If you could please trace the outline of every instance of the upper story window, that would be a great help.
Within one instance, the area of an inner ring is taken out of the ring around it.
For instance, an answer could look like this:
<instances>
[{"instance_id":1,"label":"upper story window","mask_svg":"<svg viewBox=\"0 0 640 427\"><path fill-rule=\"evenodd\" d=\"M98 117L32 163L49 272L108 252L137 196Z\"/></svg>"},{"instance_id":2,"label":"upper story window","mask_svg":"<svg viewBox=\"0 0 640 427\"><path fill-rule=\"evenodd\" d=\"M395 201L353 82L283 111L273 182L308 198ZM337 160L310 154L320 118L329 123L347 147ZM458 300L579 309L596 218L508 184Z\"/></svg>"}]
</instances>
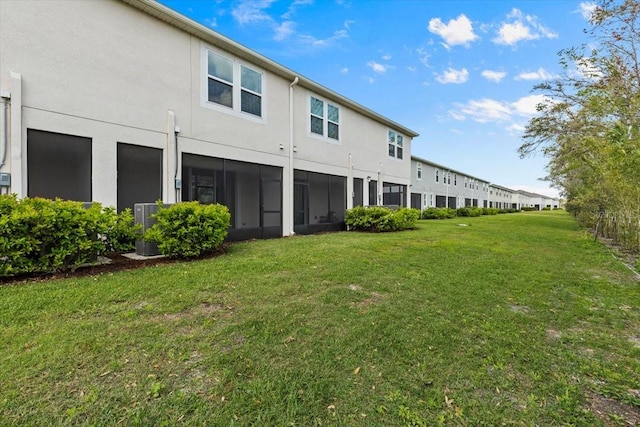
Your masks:
<instances>
[{"instance_id":1,"label":"upper story window","mask_svg":"<svg viewBox=\"0 0 640 427\"><path fill-rule=\"evenodd\" d=\"M209 50L207 50L207 98L208 102L216 104L258 117L263 117L263 88L264 74Z\"/></svg>"},{"instance_id":2,"label":"upper story window","mask_svg":"<svg viewBox=\"0 0 640 427\"><path fill-rule=\"evenodd\" d=\"M439 171L437 168L435 171L435 181L436 183L439 182Z\"/></svg>"},{"instance_id":3,"label":"upper story window","mask_svg":"<svg viewBox=\"0 0 640 427\"><path fill-rule=\"evenodd\" d=\"M468 181L466 177L464 180L464 187L467 188L468 188Z\"/></svg>"},{"instance_id":4,"label":"upper story window","mask_svg":"<svg viewBox=\"0 0 640 427\"><path fill-rule=\"evenodd\" d=\"M398 159L403 159L403 136L394 131L390 130L388 132L388 154L390 157L394 157Z\"/></svg>"},{"instance_id":5,"label":"upper story window","mask_svg":"<svg viewBox=\"0 0 640 427\"><path fill-rule=\"evenodd\" d=\"M454 174L454 186L457 186L457 174Z\"/></svg>"},{"instance_id":6,"label":"upper story window","mask_svg":"<svg viewBox=\"0 0 640 427\"><path fill-rule=\"evenodd\" d=\"M311 96L310 99L310 130L312 133L336 140L339 140L340 122L340 118L339 107L331 104L315 97Z\"/></svg>"},{"instance_id":7,"label":"upper story window","mask_svg":"<svg viewBox=\"0 0 640 427\"><path fill-rule=\"evenodd\" d=\"M422 165L421 163L417 163L416 174L417 172L417 179L420 180L422 179Z\"/></svg>"}]
</instances>

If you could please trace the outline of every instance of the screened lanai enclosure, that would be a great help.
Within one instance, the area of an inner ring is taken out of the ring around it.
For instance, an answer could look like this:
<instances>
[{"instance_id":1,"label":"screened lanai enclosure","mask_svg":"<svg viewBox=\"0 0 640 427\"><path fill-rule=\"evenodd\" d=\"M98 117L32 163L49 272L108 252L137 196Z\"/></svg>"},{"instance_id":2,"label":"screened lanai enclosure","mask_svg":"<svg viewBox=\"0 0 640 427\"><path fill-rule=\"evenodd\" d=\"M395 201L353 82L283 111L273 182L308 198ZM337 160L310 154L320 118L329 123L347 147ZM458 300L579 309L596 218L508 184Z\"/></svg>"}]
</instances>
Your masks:
<instances>
[{"instance_id":1,"label":"screened lanai enclosure","mask_svg":"<svg viewBox=\"0 0 640 427\"><path fill-rule=\"evenodd\" d=\"M346 177L296 170L294 174L294 232L298 234L307 234L328 231L339 231L345 229L344 217L346 209Z\"/></svg>"},{"instance_id":2,"label":"screened lanai enclosure","mask_svg":"<svg viewBox=\"0 0 640 427\"><path fill-rule=\"evenodd\" d=\"M206 204L217 203L227 206L231 214L231 226L229 230L228 240L234 241L255 238L274 238L282 236L282 168L184 153L182 159L182 201L195 201Z\"/></svg>"}]
</instances>

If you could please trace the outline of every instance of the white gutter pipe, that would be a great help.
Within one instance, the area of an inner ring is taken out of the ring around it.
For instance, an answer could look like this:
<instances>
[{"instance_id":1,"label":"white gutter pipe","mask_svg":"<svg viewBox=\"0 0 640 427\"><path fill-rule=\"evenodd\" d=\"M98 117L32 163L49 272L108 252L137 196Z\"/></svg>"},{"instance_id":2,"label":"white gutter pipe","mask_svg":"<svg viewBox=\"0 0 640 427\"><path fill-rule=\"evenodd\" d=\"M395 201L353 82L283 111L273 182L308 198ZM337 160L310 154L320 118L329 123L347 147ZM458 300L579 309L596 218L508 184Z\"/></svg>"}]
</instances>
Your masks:
<instances>
[{"instance_id":1,"label":"white gutter pipe","mask_svg":"<svg viewBox=\"0 0 640 427\"><path fill-rule=\"evenodd\" d=\"M288 203L289 207L287 214L287 218L290 235L294 235L294 215L293 211L294 203L294 166L293 162L294 148L294 112L293 105L294 95L293 97L294 86L298 84L299 80L298 76L296 76L290 85L289 94L289 153L288 164L290 181L289 184L289 199Z\"/></svg>"},{"instance_id":2,"label":"white gutter pipe","mask_svg":"<svg viewBox=\"0 0 640 427\"><path fill-rule=\"evenodd\" d=\"M0 116L2 121L2 139L1 143L2 147L2 155L0 158L0 168L5 165L7 151L8 141L8 101L10 98L10 94L5 91L0 91L0 97L2 104L2 112Z\"/></svg>"}]
</instances>

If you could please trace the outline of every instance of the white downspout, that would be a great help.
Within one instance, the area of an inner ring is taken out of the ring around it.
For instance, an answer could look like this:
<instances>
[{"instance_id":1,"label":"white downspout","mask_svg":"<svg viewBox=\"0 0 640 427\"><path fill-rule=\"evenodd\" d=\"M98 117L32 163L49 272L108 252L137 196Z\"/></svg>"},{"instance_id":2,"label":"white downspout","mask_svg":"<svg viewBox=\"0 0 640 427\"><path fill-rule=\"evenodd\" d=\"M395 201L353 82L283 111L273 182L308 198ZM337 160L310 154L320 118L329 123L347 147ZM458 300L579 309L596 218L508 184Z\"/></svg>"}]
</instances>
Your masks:
<instances>
[{"instance_id":1,"label":"white downspout","mask_svg":"<svg viewBox=\"0 0 640 427\"><path fill-rule=\"evenodd\" d=\"M290 85L289 94L289 153L288 160L289 182L287 183L289 188L287 216L288 228L289 235L294 235L294 214L293 210L294 204L294 164L293 160L294 152L294 111L293 107L294 95L294 86L298 84L299 80L298 76L296 76Z\"/></svg>"},{"instance_id":2,"label":"white downspout","mask_svg":"<svg viewBox=\"0 0 640 427\"><path fill-rule=\"evenodd\" d=\"M10 97L10 93L7 91L0 91L0 98L2 105L2 110L1 117L2 123L1 127L2 133L2 139L1 144L2 154L0 158L0 169L5 165L7 152L8 142L8 104Z\"/></svg>"},{"instance_id":3,"label":"white downspout","mask_svg":"<svg viewBox=\"0 0 640 427\"><path fill-rule=\"evenodd\" d=\"M382 162L379 162L378 176L377 185L377 198L378 196L377 206L382 206L383 204L383 166Z\"/></svg>"},{"instance_id":4,"label":"white downspout","mask_svg":"<svg viewBox=\"0 0 640 427\"><path fill-rule=\"evenodd\" d=\"M348 164L347 183L346 188L347 186L347 209L353 208L354 200L353 202L354 197L354 193L353 172L353 166L352 155L350 152L348 155Z\"/></svg>"}]
</instances>

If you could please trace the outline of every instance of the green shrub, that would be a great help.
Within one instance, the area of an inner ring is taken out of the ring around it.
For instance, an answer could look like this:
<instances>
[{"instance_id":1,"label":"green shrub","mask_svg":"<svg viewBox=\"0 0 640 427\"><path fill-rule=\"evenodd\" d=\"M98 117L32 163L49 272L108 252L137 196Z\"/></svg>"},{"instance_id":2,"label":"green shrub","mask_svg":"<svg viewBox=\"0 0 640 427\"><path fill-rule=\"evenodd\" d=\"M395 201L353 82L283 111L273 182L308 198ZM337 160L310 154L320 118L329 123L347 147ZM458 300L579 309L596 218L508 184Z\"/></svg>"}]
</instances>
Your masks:
<instances>
[{"instance_id":1,"label":"green shrub","mask_svg":"<svg viewBox=\"0 0 640 427\"><path fill-rule=\"evenodd\" d=\"M522 207L521 210L524 211L537 211L538 209L534 207Z\"/></svg>"},{"instance_id":2,"label":"green shrub","mask_svg":"<svg viewBox=\"0 0 640 427\"><path fill-rule=\"evenodd\" d=\"M143 227L139 224L135 224L133 215L130 209L128 208L117 214L114 208L108 207L103 209L103 214L106 227L102 235L105 252L123 252L135 250L135 241L142 237L141 228Z\"/></svg>"},{"instance_id":3,"label":"green shrub","mask_svg":"<svg viewBox=\"0 0 640 427\"><path fill-rule=\"evenodd\" d=\"M108 228L100 204L95 204L86 210L81 202L66 201L58 199L52 200L41 198L25 198L20 200L14 195L1 195L0 203L0 276L28 273L55 272L74 268L93 259L99 254L105 252L102 237Z\"/></svg>"},{"instance_id":4,"label":"green shrub","mask_svg":"<svg viewBox=\"0 0 640 427\"><path fill-rule=\"evenodd\" d=\"M430 207L422 211L422 219L447 219L456 217L456 210L451 208L442 208Z\"/></svg>"},{"instance_id":5,"label":"green shrub","mask_svg":"<svg viewBox=\"0 0 640 427\"><path fill-rule=\"evenodd\" d=\"M466 207L463 207L456 209L456 216L459 217L466 217L470 216L470 208Z\"/></svg>"},{"instance_id":6,"label":"green shrub","mask_svg":"<svg viewBox=\"0 0 640 427\"><path fill-rule=\"evenodd\" d=\"M358 206L346 211L345 218L345 222L350 230L379 232L396 231L413 228L420 216L420 211L416 209L404 208L400 208L395 211L388 208L377 206L368 207Z\"/></svg>"},{"instance_id":7,"label":"green shrub","mask_svg":"<svg viewBox=\"0 0 640 427\"><path fill-rule=\"evenodd\" d=\"M499 209L495 208L483 208L482 211L483 211L483 215L497 215L499 211Z\"/></svg>"},{"instance_id":8,"label":"green shrub","mask_svg":"<svg viewBox=\"0 0 640 427\"><path fill-rule=\"evenodd\" d=\"M456 216L461 217L476 217L480 216L484 213L483 212L482 208L474 207L461 207L463 208L458 208L456 211Z\"/></svg>"},{"instance_id":9,"label":"green shrub","mask_svg":"<svg viewBox=\"0 0 640 427\"><path fill-rule=\"evenodd\" d=\"M397 226L399 230L412 229L414 228L420 216L420 210L412 208L400 208L393 213L393 215L397 220L398 223Z\"/></svg>"},{"instance_id":10,"label":"green shrub","mask_svg":"<svg viewBox=\"0 0 640 427\"><path fill-rule=\"evenodd\" d=\"M158 247L161 253L168 256L182 258L195 257L216 251L220 247L227 235L230 224L230 214L227 207L219 204L202 204L195 201L177 203L165 208L161 202L158 203L159 207L158 212L153 216L157 222L146 232L144 238L158 243Z\"/></svg>"}]
</instances>

